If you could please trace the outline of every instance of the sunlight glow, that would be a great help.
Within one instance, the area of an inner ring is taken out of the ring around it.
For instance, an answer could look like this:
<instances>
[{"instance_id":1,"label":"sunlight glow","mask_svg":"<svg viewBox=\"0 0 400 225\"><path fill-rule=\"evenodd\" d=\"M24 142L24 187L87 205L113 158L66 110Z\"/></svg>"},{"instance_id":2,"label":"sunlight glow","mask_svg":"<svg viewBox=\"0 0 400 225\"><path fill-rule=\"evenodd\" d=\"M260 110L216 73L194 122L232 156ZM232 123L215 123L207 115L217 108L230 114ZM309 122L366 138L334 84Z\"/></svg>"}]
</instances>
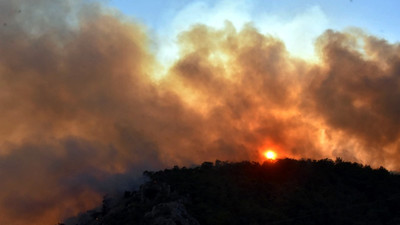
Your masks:
<instances>
[{"instance_id":1,"label":"sunlight glow","mask_svg":"<svg viewBox=\"0 0 400 225\"><path fill-rule=\"evenodd\" d=\"M265 152L264 155L267 159L271 160L275 160L277 155L274 151L269 150Z\"/></svg>"}]
</instances>

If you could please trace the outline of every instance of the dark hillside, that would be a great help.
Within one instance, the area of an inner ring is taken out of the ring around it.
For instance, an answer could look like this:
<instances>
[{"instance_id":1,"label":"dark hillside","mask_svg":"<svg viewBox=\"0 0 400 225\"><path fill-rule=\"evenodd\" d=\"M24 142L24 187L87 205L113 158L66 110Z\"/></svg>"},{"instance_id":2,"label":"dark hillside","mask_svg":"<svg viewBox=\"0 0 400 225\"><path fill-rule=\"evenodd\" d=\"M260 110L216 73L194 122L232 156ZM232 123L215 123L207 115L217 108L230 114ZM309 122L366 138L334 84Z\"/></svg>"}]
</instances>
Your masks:
<instances>
[{"instance_id":1,"label":"dark hillside","mask_svg":"<svg viewBox=\"0 0 400 225\"><path fill-rule=\"evenodd\" d=\"M349 162L325 160L304 160L282 159L275 162L267 162L262 164L251 162L228 163L219 161L215 163L204 163L200 166L195 168L174 168L156 172L144 172L151 179L137 192L126 192L124 197L119 200L114 199L114 204L105 204L98 214L92 211L92 216L97 222L95 223L89 219L78 225L95 224L102 224L106 225L117 224L195 224L210 225L227 224L231 225L248 224L311 224L400 224L400 176L390 173L384 168L376 169Z\"/></svg>"}]
</instances>

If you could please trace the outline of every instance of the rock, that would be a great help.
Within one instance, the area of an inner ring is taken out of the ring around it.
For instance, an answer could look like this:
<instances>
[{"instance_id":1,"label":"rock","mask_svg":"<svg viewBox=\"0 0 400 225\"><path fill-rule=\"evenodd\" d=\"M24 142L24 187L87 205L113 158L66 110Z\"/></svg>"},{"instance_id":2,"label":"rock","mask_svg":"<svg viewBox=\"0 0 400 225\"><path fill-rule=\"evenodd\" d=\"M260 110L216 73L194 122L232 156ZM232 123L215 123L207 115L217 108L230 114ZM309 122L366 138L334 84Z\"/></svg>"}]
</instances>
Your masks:
<instances>
[{"instance_id":1,"label":"rock","mask_svg":"<svg viewBox=\"0 0 400 225\"><path fill-rule=\"evenodd\" d=\"M167 203L161 203L153 207L151 211L145 214L145 219L147 223L145 224L154 225L199 225L199 222L188 214L185 207L182 203L178 202L169 202Z\"/></svg>"},{"instance_id":2,"label":"rock","mask_svg":"<svg viewBox=\"0 0 400 225\"><path fill-rule=\"evenodd\" d=\"M177 192L173 192L168 184L160 182L152 181L141 185L138 191L125 192L118 200L105 196L103 200L103 205L80 215L76 218L72 218L65 222L68 225L125 225L132 224L155 225L199 225L198 221L189 215L184 205L190 202L189 197L180 196Z\"/></svg>"}]
</instances>

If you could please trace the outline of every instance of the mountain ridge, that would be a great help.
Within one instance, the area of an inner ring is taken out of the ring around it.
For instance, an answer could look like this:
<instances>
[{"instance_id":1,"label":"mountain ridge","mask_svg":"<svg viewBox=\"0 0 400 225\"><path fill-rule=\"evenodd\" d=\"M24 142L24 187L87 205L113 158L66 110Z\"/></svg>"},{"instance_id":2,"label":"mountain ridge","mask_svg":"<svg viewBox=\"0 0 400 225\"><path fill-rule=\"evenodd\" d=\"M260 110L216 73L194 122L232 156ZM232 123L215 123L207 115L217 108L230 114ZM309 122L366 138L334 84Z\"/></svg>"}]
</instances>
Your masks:
<instances>
[{"instance_id":1,"label":"mountain ridge","mask_svg":"<svg viewBox=\"0 0 400 225\"><path fill-rule=\"evenodd\" d=\"M178 167L153 172L145 170L144 175L148 177L149 181L145 183L137 190L126 191L122 196L115 198L105 196L102 207L90 211L64 223L68 225L111 225L138 224L161 225L182 225L253 224L386 224L391 225L400 224L400 175L388 171L382 167L376 169L356 163L345 162L338 158L334 161L329 159L317 160L296 160L287 158L261 163L245 161L241 162L224 162L217 159L215 163L206 162L194 168Z\"/></svg>"}]
</instances>

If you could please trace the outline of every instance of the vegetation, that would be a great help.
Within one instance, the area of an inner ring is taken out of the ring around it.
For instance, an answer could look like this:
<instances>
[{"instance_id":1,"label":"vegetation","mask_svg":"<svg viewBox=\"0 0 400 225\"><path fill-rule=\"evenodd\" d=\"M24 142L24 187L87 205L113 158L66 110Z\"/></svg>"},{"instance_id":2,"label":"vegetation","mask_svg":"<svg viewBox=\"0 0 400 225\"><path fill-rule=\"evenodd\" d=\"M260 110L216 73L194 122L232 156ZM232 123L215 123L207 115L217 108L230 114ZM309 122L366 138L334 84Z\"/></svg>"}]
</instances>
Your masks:
<instances>
[{"instance_id":1,"label":"vegetation","mask_svg":"<svg viewBox=\"0 0 400 225\"><path fill-rule=\"evenodd\" d=\"M168 198L160 201L182 198L186 199L185 205L190 215L197 219L202 225L287 224L381 224L400 224L400 176L389 172L383 168L375 169L355 163L345 162L339 159L333 161L328 159L316 161L308 160L281 159L274 162L266 162L262 164L251 162L245 162L233 163L217 161L213 163L207 162L196 168L174 168L156 172L144 172L154 183L165 183L169 185L172 193ZM130 210L131 215L126 213L127 209L118 204L119 209L114 211L126 218L132 216L131 224L145 224L142 219L144 212L151 209L151 204L125 202L124 205L136 204L137 210ZM122 218L110 217L115 219L110 221L122 221ZM108 211L113 210L103 206ZM102 223L108 225L113 223Z\"/></svg>"}]
</instances>

